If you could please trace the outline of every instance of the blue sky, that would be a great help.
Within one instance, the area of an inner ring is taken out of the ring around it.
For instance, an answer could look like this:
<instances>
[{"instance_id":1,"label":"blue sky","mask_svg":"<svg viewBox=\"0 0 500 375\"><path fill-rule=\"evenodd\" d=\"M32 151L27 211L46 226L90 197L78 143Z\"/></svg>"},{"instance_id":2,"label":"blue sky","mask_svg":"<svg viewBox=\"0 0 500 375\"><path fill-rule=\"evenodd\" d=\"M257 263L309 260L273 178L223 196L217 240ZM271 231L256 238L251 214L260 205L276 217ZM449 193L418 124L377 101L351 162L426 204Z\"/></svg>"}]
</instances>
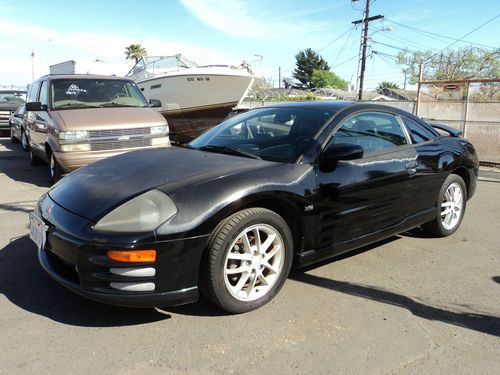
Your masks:
<instances>
[{"instance_id":1,"label":"blue sky","mask_svg":"<svg viewBox=\"0 0 500 375\"><path fill-rule=\"evenodd\" d=\"M141 43L151 55L167 55L183 53L189 58L202 64L217 63L237 64L244 60L252 62L257 73L277 83L278 67L282 67L283 77L291 76L297 52L308 47L318 50L329 63L333 71L349 81L356 81L357 59L361 29L352 29L351 21L361 18L362 1L353 4L348 0L251 0L156 0L142 1L88 0L80 2L53 0L0 0L0 36L2 51L0 66L0 85L23 85L31 81L31 50L35 53L35 77L48 73L48 66L66 60L102 60L122 65L117 73L125 74L127 70L123 53L125 46L134 43ZM408 28L413 27L458 39L500 12L500 3L496 0L484 0L480 2L441 0L415 0L411 1L375 0L371 6L371 15L382 14L387 18L383 21L374 21L369 25L372 36L371 49L380 53L368 59L365 87L374 88L380 81L392 81L402 85L403 75L390 56L396 54L400 48L441 50L454 40L419 33ZM464 39L470 42L500 47L500 17ZM264 57L259 65L256 54ZM468 45L460 41L454 47ZM379 31L388 28L392 31Z\"/></svg>"}]
</instances>

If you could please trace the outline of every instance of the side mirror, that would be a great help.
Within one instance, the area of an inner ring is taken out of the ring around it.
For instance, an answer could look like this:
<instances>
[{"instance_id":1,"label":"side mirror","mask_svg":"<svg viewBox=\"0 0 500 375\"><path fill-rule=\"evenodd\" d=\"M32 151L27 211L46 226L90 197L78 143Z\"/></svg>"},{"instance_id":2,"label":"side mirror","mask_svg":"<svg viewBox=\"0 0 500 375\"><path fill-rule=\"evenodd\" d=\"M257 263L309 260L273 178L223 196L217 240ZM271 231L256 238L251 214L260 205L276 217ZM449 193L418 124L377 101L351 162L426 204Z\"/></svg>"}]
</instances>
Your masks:
<instances>
[{"instance_id":1,"label":"side mirror","mask_svg":"<svg viewBox=\"0 0 500 375\"><path fill-rule=\"evenodd\" d=\"M41 102L27 102L25 105L26 111L46 111L47 109L47 107L46 106L41 104Z\"/></svg>"},{"instance_id":2,"label":"side mirror","mask_svg":"<svg viewBox=\"0 0 500 375\"><path fill-rule=\"evenodd\" d=\"M162 106L161 101L156 99L151 99L150 98L149 103L152 108L158 108Z\"/></svg>"},{"instance_id":3,"label":"side mirror","mask_svg":"<svg viewBox=\"0 0 500 375\"><path fill-rule=\"evenodd\" d=\"M364 151L362 147L357 145L341 143L339 144L330 144L324 151L321 156L321 159L323 162L330 163L336 162L340 160L351 160L360 159L363 157Z\"/></svg>"}]
</instances>

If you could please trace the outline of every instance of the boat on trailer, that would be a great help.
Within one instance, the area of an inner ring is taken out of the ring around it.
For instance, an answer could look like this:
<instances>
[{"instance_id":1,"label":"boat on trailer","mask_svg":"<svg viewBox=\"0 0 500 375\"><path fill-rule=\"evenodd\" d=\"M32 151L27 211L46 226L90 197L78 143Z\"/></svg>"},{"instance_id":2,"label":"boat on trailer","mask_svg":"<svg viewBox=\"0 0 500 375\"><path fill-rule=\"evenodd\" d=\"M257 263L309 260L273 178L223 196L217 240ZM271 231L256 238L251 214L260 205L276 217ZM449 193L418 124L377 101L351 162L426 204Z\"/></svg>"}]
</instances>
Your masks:
<instances>
[{"instance_id":1,"label":"boat on trailer","mask_svg":"<svg viewBox=\"0 0 500 375\"><path fill-rule=\"evenodd\" d=\"M209 65L201 66L179 54L172 56L150 56L141 58L126 76L134 80L148 100L153 99L160 100L162 106L156 109L168 120L170 128L170 139L175 142L186 143L207 129L217 124L227 117L234 107L238 106L246 95L254 80L253 76L248 68L225 65Z\"/></svg>"}]
</instances>

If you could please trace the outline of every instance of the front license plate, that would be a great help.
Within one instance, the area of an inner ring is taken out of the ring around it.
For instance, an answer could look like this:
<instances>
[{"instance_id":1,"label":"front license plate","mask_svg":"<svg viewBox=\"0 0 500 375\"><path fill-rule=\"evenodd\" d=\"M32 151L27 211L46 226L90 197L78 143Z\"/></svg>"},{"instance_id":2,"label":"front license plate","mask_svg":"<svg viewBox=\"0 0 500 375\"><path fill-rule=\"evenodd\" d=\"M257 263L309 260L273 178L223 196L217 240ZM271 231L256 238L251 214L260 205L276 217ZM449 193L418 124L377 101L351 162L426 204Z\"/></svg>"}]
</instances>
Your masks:
<instances>
[{"instance_id":1,"label":"front license plate","mask_svg":"<svg viewBox=\"0 0 500 375\"><path fill-rule=\"evenodd\" d=\"M29 217L30 223L30 239L36 243L38 249L43 249L45 245L46 237L46 233L48 229L47 225L34 213L30 213Z\"/></svg>"}]
</instances>

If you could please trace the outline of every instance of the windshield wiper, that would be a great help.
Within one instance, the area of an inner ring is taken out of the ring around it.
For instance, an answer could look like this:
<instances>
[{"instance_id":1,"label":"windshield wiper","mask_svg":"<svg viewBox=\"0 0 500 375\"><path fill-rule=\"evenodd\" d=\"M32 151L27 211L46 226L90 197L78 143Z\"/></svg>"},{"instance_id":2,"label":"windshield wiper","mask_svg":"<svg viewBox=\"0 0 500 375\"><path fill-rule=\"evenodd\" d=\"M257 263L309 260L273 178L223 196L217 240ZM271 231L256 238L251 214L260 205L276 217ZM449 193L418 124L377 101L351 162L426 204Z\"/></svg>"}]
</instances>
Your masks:
<instances>
[{"instance_id":1,"label":"windshield wiper","mask_svg":"<svg viewBox=\"0 0 500 375\"><path fill-rule=\"evenodd\" d=\"M100 106L83 104L67 103L66 104L58 105L54 108L57 109L55 110L63 108L68 109L72 108L73 109L95 108L100 108Z\"/></svg>"},{"instance_id":2,"label":"windshield wiper","mask_svg":"<svg viewBox=\"0 0 500 375\"><path fill-rule=\"evenodd\" d=\"M101 107L139 107L136 105L122 104L120 103L111 102L107 103L104 103L99 106Z\"/></svg>"},{"instance_id":3,"label":"windshield wiper","mask_svg":"<svg viewBox=\"0 0 500 375\"><path fill-rule=\"evenodd\" d=\"M207 146L202 146L197 149L203 151L219 152L228 154L244 156L250 158L257 159L261 159L261 157L236 147L223 146L213 145L205 145Z\"/></svg>"}]
</instances>

